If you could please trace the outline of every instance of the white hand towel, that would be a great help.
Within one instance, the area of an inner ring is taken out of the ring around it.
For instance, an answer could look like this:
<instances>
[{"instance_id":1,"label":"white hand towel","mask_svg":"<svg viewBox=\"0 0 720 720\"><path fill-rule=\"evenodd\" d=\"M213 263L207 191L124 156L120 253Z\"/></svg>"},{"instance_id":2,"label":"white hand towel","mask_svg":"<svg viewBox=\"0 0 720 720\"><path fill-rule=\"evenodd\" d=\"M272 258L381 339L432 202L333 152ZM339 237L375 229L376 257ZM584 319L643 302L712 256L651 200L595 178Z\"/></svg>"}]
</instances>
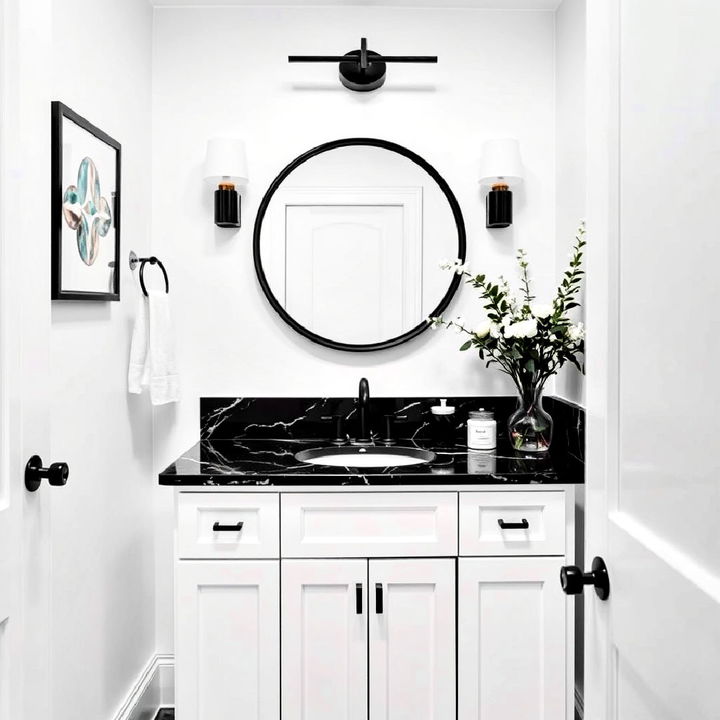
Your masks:
<instances>
[{"instance_id":1,"label":"white hand towel","mask_svg":"<svg viewBox=\"0 0 720 720\"><path fill-rule=\"evenodd\" d=\"M153 405L160 405L179 401L179 377L177 371L174 348L173 326L170 312L169 293L157 290L149 290L148 302L149 320L149 373L151 401Z\"/></svg>"},{"instance_id":2,"label":"white hand towel","mask_svg":"<svg viewBox=\"0 0 720 720\"><path fill-rule=\"evenodd\" d=\"M161 291L150 290L148 297L140 295L136 321L132 335L128 379L128 389L130 393L140 394L144 387L149 387L151 401L154 406L179 401L179 379L175 360L173 330L170 311L168 294Z\"/></svg>"}]
</instances>

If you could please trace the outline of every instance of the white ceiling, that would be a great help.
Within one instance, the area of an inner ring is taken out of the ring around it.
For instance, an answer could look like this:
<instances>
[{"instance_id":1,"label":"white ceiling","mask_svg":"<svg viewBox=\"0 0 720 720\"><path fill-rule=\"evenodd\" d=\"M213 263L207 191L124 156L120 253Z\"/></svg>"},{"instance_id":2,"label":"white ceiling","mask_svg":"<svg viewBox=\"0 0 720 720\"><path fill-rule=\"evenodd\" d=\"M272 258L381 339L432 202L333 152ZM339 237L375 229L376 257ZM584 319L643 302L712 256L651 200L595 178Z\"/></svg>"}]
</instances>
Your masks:
<instances>
[{"instance_id":1,"label":"white ceiling","mask_svg":"<svg viewBox=\"0 0 720 720\"><path fill-rule=\"evenodd\" d=\"M556 10L562 0L401 0L149 0L153 6L189 6L206 7L219 6L223 7L242 6L289 6L293 7L344 6L430 8L472 8L514 10Z\"/></svg>"}]
</instances>

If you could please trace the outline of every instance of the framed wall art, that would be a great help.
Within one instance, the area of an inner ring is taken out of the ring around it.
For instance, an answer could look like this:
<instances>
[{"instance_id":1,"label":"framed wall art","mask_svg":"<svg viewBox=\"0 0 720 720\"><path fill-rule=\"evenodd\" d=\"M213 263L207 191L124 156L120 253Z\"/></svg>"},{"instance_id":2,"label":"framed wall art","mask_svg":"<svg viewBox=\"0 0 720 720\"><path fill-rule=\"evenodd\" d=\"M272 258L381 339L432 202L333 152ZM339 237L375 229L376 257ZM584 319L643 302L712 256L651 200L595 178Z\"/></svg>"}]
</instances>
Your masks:
<instances>
[{"instance_id":1,"label":"framed wall art","mask_svg":"<svg viewBox=\"0 0 720 720\"><path fill-rule=\"evenodd\" d=\"M116 301L120 299L120 222L121 144L59 101L54 101L52 105L52 277L51 299L66 300Z\"/></svg>"}]
</instances>

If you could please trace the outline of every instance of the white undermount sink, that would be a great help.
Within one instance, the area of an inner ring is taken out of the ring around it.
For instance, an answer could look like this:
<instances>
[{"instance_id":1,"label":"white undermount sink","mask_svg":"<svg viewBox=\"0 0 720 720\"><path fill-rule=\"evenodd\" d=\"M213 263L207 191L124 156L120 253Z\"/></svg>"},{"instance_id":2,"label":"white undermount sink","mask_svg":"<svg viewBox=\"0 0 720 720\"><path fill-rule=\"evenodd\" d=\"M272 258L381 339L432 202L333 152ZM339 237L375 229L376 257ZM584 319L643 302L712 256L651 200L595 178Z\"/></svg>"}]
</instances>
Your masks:
<instances>
[{"instance_id":1,"label":"white undermount sink","mask_svg":"<svg viewBox=\"0 0 720 720\"><path fill-rule=\"evenodd\" d=\"M418 448L398 447L352 447L331 447L307 449L295 454L295 458L300 461L311 464L335 467L391 467L417 465L429 463L435 460L436 456L433 452Z\"/></svg>"}]
</instances>

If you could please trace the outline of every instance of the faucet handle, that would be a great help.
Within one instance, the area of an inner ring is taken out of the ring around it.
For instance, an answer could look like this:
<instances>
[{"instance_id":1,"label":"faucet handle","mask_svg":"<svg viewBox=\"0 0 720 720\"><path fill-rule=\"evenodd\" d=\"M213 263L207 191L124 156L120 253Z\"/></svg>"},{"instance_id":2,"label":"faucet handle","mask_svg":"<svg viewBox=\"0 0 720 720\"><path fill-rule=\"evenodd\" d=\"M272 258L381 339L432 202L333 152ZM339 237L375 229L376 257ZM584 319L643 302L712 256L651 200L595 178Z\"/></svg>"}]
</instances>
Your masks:
<instances>
[{"instance_id":1,"label":"faucet handle","mask_svg":"<svg viewBox=\"0 0 720 720\"><path fill-rule=\"evenodd\" d=\"M392 414L386 414L384 417L384 436L381 440L381 443L386 446L395 445L397 444L397 440L393 437L393 433L395 416Z\"/></svg>"},{"instance_id":2,"label":"faucet handle","mask_svg":"<svg viewBox=\"0 0 720 720\"><path fill-rule=\"evenodd\" d=\"M332 440L332 444L337 445L342 445L346 444L347 440L344 431L344 419L343 415L337 414L333 416L334 424L334 437Z\"/></svg>"}]
</instances>

